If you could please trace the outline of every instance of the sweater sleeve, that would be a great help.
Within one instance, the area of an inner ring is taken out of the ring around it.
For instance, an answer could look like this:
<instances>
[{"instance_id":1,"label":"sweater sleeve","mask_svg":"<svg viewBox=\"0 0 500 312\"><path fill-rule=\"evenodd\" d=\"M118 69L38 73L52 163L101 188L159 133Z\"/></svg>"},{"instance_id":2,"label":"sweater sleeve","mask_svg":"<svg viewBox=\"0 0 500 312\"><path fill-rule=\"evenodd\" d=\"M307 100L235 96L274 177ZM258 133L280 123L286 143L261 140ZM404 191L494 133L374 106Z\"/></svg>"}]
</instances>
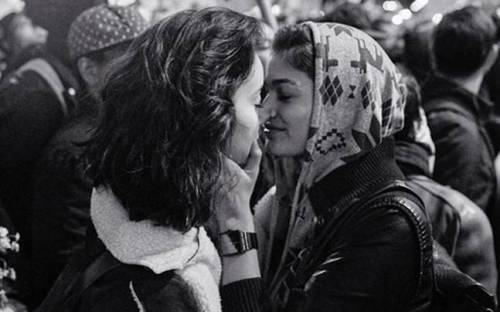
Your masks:
<instances>
[{"instance_id":1,"label":"sweater sleeve","mask_svg":"<svg viewBox=\"0 0 500 312\"><path fill-rule=\"evenodd\" d=\"M265 301L263 301L263 290L261 277L243 280L226 285L221 288L221 295L223 311L228 312L238 311L239 312L256 312L265 311Z\"/></svg>"}]
</instances>

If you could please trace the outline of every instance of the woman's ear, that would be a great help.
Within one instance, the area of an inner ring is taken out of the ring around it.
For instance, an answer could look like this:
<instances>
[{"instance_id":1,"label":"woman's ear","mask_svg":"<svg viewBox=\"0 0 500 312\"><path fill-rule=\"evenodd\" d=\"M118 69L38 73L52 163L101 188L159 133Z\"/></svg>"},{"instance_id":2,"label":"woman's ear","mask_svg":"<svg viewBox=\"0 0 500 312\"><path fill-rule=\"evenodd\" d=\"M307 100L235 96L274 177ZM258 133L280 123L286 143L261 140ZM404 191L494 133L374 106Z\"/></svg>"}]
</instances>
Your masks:
<instances>
[{"instance_id":1,"label":"woman's ear","mask_svg":"<svg viewBox=\"0 0 500 312\"><path fill-rule=\"evenodd\" d=\"M84 56L84 57L79 58L77 61L77 67L80 75L85 82L88 88L89 87L90 88L97 84L99 79L98 76L98 67L96 63L89 58Z\"/></svg>"}]
</instances>

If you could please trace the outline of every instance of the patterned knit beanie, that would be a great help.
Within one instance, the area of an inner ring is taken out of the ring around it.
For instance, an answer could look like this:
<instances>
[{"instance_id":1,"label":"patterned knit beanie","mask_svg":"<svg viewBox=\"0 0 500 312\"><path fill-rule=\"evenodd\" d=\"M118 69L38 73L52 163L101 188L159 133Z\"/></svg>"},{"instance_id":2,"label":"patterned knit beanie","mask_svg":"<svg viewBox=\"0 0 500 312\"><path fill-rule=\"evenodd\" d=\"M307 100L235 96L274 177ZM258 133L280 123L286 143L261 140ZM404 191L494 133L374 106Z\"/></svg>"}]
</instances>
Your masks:
<instances>
[{"instance_id":1,"label":"patterned knit beanie","mask_svg":"<svg viewBox=\"0 0 500 312\"><path fill-rule=\"evenodd\" d=\"M147 29L149 25L139 12L134 6L111 6L103 4L88 9L79 15L73 22L70 27L67 40L69 53L72 60L76 60L81 57L90 53L102 50L123 42L128 41L133 39Z\"/></svg>"}]
</instances>

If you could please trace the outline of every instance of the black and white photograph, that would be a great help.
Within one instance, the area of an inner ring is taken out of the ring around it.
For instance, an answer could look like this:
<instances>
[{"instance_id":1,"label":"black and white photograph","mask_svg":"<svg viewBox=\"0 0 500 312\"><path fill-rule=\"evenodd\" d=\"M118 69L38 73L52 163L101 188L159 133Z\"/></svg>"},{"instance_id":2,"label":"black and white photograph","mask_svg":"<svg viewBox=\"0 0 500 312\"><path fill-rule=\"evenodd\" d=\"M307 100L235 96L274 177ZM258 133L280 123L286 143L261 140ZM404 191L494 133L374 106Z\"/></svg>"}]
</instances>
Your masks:
<instances>
[{"instance_id":1,"label":"black and white photograph","mask_svg":"<svg viewBox=\"0 0 500 312\"><path fill-rule=\"evenodd\" d=\"M0 0L0 312L494 312L498 310L500 257L500 0Z\"/></svg>"}]
</instances>

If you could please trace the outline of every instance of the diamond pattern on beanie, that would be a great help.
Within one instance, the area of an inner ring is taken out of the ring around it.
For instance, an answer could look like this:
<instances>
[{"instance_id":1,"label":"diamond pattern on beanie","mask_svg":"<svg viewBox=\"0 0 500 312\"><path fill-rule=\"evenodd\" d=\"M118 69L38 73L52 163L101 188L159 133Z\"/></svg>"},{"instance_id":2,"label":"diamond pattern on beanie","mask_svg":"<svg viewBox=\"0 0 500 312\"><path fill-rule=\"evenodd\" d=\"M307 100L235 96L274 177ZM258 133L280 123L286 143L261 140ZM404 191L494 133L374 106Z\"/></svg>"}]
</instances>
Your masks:
<instances>
[{"instance_id":1,"label":"diamond pattern on beanie","mask_svg":"<svg viewBox=\"0 0 500 312\"><path fill-rule=\"evenodd\" d=\"M342 95L344 90L343 89L340 80L337 75L332 81L330 78L330 76L326 76L325 80L324 80L322 85L320 88L320 92L322 93L323 103L325 106L329 101L333 107L334 104L335 105L340 96Z\"/></svg>"}]
</instances>

